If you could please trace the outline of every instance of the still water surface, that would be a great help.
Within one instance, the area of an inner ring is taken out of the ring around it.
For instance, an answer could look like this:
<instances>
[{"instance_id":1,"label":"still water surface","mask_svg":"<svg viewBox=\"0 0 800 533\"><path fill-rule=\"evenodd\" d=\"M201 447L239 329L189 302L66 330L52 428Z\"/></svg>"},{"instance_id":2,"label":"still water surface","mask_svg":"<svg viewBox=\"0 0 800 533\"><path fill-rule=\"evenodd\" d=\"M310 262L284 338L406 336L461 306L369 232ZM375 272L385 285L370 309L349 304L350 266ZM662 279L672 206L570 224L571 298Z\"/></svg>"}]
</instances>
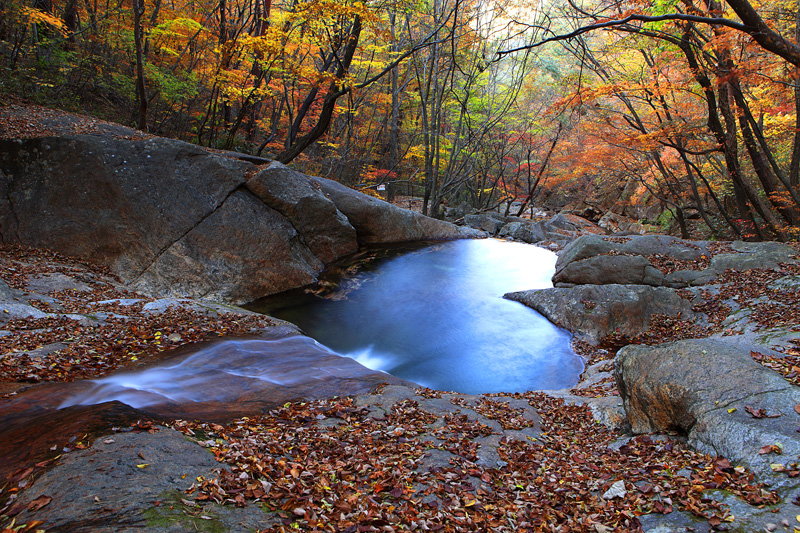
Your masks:
<instances>
[{"instance_id":1,"label":"still water surface","mask_svg":"<svg viewBox=\"0 0 800 533\"><path fill-rule=\"evenodd\" d=\"M576 384L584 365L570 348L570 333L553 325L536 312L518 303L502 299L505 292L550 287L556 259L552 252L531 245L488 239L454 241L435 245L376 263L373 269L344 280L333 299L314 298L311 302L271 312L275 316L296 323L310 336L339 354L351 357L364 365L432 388L467 393L511 392L565 388Z\"/></svg>"}]
</instances>

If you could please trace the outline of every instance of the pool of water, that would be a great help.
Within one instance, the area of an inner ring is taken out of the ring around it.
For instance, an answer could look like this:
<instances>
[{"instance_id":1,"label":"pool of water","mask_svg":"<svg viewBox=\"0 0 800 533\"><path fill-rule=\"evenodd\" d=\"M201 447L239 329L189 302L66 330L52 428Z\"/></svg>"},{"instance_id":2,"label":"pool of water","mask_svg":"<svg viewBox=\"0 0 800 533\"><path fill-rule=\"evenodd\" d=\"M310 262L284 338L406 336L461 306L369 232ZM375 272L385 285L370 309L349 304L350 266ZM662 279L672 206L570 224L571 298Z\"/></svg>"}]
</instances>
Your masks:
<instances>
[{"instance_id":1,"label":"pool of water","mask_svg":"<svg viewBox=\"0 0 800 533\"><path fill-rule=\"evenodd\" d=\"M574 385L583 369L582 361L570 348L570 333L555 326L530 308L501 298L506 292L550 287L556 259L555 253L532 245L489 239L455 241L433 245L395 257L378 261L368 270L342 280L338 290L324 298L315 297L300 304L269 311L272 315L295 323L309 335L335 352L355 359L364 365L436 389L469 393L511 392L566 388Z\"/></svg>"}]
</instances>

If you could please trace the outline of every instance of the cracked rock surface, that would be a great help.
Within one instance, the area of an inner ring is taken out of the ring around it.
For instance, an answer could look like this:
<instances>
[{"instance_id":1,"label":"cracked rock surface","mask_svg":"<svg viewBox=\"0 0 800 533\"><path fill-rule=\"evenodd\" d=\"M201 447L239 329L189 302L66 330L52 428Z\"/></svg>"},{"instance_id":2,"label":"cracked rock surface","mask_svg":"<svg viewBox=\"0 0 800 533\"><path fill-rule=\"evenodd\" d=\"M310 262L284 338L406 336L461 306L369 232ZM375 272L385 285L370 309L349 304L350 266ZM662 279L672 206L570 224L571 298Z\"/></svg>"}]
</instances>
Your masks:
<instances>
[{"instance_id":1,"label":"cracked rock surface","mask_svg":"<svg viewBox=\"0 0 800 533\"><path fill-rule=\"evenodd\" d=\"M615 362L615 377L633 433L676 431L688 435L689 443L701 450L728 458L732 462L749 467L763 479L776 486L797 484L781 468L775 469L770 465L800 463L800 440L797 436L800 414L794 408L800 404L800 388L792 385L777 373L755 362L747 350L719 339L692 339L654 346L631 345L619 350ZM761 450L776 444L780 448L765 454Z\"/></svg>"},{"instance_id":2,"label":"cracked rock surface","mask_svg":"<svg viewBox=\"0 0 800 533\"><path fill-rule=\"evenodd\" d=\"M313 283L324 266L356 250L360 244L449 239L481 236L480 232L432 219L397 207L322 178L312 178L265 159L259 165L228 154L216 154L189 143L156 137L144 137L133 130L117 127L102 134L69 134L19 139L0 137L0 242L41 247L110 267L113 273L145 294L209 299L238 304Z\"/></svg>"}]
</instances>

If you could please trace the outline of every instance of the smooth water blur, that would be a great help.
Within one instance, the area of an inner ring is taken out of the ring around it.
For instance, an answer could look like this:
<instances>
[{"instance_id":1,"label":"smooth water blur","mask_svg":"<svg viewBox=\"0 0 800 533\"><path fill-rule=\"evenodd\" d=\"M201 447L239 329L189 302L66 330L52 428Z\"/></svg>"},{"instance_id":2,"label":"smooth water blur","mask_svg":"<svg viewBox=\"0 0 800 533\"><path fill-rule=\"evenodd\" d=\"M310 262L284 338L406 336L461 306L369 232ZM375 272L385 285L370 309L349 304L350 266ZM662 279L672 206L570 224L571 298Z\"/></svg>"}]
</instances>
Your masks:
<instances>
[{"instance_id":1,"label":"smooth water blur","mask_svg":"<svg viewBox=\"0 0 800 533\"><path fill-rule=\"evenodd\" d=\"M115 374L91 381L92 385L89 389L62 402L60 408L76 405L92 405L115 400L137 408L168 403L211 402L236 402L249 393L284 387L289 388L334 377L346 378L354 377L352 368L340 368L325 362L342 359L312 339L298 335L271 340L261 339L224 340L201 346L197 351L170 364L159 365L135 372Z\"/></svg>"},{"instance_id":2,"label":"smooth water blur","mask_svg":"<svg viewBox=\"0 0 800 533\"><path fill-rule=\"evenodd\" d=\"M272 312L276 316L297 324L309 335L336 352L353 358L364 365L432 388L467 393L510 392L565 388L576 384L584 365L570 348L570 333L553 325L536 312L518 303L502 299L505 292L550 287L556 259L555 253L531 245L489 239L455 241L435 245L377 263L374 269L342 282L343 299L316 299L311 303Z\"/></svg>"}]
</instances>

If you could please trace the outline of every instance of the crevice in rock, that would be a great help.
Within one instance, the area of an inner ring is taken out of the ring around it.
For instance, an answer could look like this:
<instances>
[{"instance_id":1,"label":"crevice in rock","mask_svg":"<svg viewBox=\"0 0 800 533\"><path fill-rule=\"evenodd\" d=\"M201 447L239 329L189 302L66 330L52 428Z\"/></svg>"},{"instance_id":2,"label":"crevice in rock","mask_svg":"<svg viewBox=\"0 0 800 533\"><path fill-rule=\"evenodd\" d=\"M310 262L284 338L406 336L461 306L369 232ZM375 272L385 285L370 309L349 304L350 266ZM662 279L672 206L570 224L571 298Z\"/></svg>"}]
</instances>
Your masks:
<instances>
[{"instance_id":1,"label":"crevice in rock","mask_svg":"<svg viewBox=\"0 0 800 533\"><path fill-rule=\"evenodd\" d=\"M274 210L282 216L289 224L295 232L299 242L309 253L311 255L320 261L324 266L328 265L314 253L304 238L302 232L298 230L291 218L283 210L276 206L274 206L264 200L248 187L249 180L248 180L240 186L244 189L260 202L270 209Z\"/></svg>"},{"instance_id":2,"label":"crevice in rock","mask_svg":"<svg viewBox=\"0 0 800 533\"><path fill-rule=\"evenodd\" d=\"M234 194L238 191L246 188L244 182L235 187L215 206L204 215L193 225L177 238L163 247L153 258L148 265L137 274L130 283L137 283L143 275L155 264L166 251L189 234L192 231L203 223L207 219L219 210L220 207Z\"/></svg>"},{"instance_id":3,"label":"crevice in rock","mask_svg":"<svg viewBox=\"0 0 800 533\"><path fill-rule=\"evenodd\" d=\"M731 405L737 402L743 402L749 399L760 397L765 395L789 391L792 385L787 382L787 387L783 388L760 391L741 398L734 399L724 404L721 403L706 411L699 414L703 415L712 413L719 410L726 409Z\"/></svg>"}]
</instances>

